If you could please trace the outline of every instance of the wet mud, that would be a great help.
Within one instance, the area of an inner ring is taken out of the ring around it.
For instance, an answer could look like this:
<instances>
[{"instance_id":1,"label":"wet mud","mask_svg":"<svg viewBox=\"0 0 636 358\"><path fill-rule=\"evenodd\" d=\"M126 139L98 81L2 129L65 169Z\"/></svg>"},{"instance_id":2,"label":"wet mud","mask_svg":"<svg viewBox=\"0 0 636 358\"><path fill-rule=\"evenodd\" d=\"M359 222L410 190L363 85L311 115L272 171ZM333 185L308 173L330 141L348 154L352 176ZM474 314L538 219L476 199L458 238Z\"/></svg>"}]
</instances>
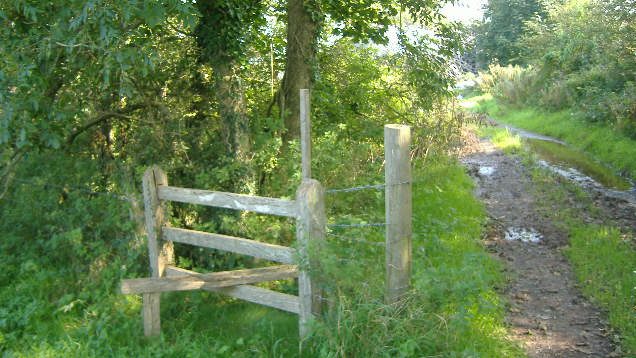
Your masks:
<instances>
[{"instance_id":1,"label":"wet mud","mask_svg":"<svg viewBox=\"0 0 636 358\"><path fill-rule=\"evenodd\" d=\"M604 318L604 313L595 307L581 294L571 268L561 251L568 241L567 236L556 228L551 221L536 209L536 198L532 196L531 182L527 169L517 157L505 155L488 141L474 139L468 140L470 149L463 150L461 160L476 183L475 194L485 203L491 223L485 243L489 251L505 264L509 282L503 293L509 301L507 317L511 339L518 341L530 357L620 357L620 352L613 342L613 337Z\"/></svg>"}]
</instances>

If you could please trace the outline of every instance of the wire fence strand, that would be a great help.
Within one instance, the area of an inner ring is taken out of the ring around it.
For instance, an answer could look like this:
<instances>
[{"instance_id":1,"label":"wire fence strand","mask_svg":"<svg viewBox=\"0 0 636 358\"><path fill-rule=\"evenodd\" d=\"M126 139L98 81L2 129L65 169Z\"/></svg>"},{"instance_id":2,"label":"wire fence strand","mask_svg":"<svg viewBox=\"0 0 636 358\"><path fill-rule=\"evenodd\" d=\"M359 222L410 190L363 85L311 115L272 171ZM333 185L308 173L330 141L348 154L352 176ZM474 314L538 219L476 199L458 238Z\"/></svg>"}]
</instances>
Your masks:
<instances>
[{"instance_id":1,"label":"wire fence strand","mask_svg":"<svg viewBox=\"0 0 636 358\"><path fill-rule=\"evenodd\" d=\"M365 185L347 188L329 189L325 190L325 194L346 193L355 192L359 191L368 190L380 190L385 188L388 186L395 186L407 184L414 184L421 183L421 180L412 180L406 181L396 183L386 184L388 183L380 184L375 184Z\"/></svg>"},{"instance_id":2,"label":"wire fence strand","mask_svg":"<svg viewBox=\"0 0 636 358\"><path fill-rule=\"evenodd\" d=\"M385 221L381 223L364 223L356 224L346 223L332 224L328 224L327 227L332 228L354 228L375 227L381 227L386 226L386 225Z\"/></svg>"},{"instance_id":3,"label":"wire fence strand","mask_svg":"<svg viewBox=\"0 0 636 358\"><path fill-rule=\"evenodd\" d=\"M379 184L375 185L367 185L355 187L338 189L329 189L325 191L327 194L338 193L354 192L359 191L372 189L379 190L385 188L386 184Z\"/></svg>"},{"instance_id":4,"label":"wire fence strand","mask_svg":"<svg viewBox=\"0 0 636 358\"><path fill-rule=\"evenodd\" d=\"M331 233L327 233L327 237L331 237L341 241L354 242L354 243L365 244L375 246L379 246L384 247L386 243L382 242L377 242L366 240L362 238L358 238L348 237L338 235Z\"/></svg>"}]
</instances>

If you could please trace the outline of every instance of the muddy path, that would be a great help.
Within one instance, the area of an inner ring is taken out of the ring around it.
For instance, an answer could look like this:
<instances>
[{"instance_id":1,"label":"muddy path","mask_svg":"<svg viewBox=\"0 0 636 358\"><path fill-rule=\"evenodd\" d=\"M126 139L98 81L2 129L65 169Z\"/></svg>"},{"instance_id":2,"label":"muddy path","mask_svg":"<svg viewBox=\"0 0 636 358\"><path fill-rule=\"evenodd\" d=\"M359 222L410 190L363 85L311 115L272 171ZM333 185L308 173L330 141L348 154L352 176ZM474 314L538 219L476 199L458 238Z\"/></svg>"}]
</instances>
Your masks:
<instances>
[{"instance_id":1,"label":"muddy path","mask_svg":"<svg viewBox=\"0 0 636 358\"><path fill-rule=\"evenodd\" d=\"M520 159L503 153L486 140L479 140L473 137L471 148L461 158L476 182L476 194L485 204L491 220L490 229L486 239L487 248L505 264L510 283L503 293L509 302L507 320L510 326L510 338L520 343L530 357L615 357L621 355L612 342L612 335L604 319L604 313L593 306L581 294L571 268L561 251L568 241L567 236L558 230L553 223L536 209L537 200L532 194L530 178Z\"/></svg>"}]
</instances>

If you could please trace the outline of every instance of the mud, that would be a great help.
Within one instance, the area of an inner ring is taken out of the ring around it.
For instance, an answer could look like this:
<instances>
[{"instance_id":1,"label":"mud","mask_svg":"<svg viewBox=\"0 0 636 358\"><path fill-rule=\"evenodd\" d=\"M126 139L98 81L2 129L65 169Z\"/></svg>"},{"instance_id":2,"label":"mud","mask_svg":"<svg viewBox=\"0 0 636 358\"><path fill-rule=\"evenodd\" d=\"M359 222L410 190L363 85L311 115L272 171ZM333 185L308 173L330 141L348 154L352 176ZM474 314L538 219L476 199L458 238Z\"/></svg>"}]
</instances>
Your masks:
<instances>
[{"instance_id":1,"label":"mud","mask_svg":"<svg viewBox=\"0 0 636 358\"><path fill-rule=\"evenodd\" d=\"M488 141L469 138L461 159L476 182L476 195L485 203L491 222L485 243L490 252L505 263L509 282L503 293L509 301L507 320L510 326L510 337L521 345L530 357L620 357L620 350L615 346L603 313L582 296L571 268L561 251L568 242L567 236L556 228L551 221L536 209L536 198L532 196L531 182L527 169L517 157L505 155Z\"/></svg>"}]
</instances>

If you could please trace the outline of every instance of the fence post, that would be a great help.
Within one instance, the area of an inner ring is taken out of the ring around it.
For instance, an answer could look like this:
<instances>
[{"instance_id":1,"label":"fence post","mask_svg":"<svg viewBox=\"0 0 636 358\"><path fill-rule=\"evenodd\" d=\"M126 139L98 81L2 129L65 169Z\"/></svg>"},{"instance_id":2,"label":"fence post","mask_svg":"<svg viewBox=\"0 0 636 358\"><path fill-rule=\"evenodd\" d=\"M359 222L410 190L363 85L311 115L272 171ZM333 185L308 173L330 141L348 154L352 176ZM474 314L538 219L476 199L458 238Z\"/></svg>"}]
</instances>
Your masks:
<instances>
[{"instance_id":1,"label":"fence post","mask_svg":"<svg viewBox=\"0 0 636 358\"><path fill-rule=\"evenodd\" d=\"M309 324L313 317L321 314L322 294L320 289L310 276L310 270L317 270L316 252L310 254L310 250L317 250L321 241L325 239L325 231L326 221L324 201L324 189L318 181L313 179L304 179L297 192L296 198L298 206L297 232L299 260L299 274L298 278L299 292L299 330L301 341L309 334Z\"/></svg>"},{"instance_id":2,"label":"fence post","mask_svg":"<svg viewBox=\"0 0 636 358\"><path fill-rule=\"evenodd\" d=\"M386 263L385 300L387 304L395 303L410 289L411 263L412 209L410 151L411 136L409 126L393 124L389 124L384 126L385 158L385 204L386 226Z\"/></svg>"},{"instance_id":3,"label":"fence post","mask_svg":"<svg viewBox=\"0 0 636 358\"><path fill-rule=\"evenodd\" d=\"M300 89L300 127L301 149L302 180L311 178L311 132L310 109L310 93L309 89Z\"/></svg>"},{"instance_id":4,"label":"fence post","mask_svg":"<svg viewBox=\"0 0 636 358\"><path fill-rule=\"evenodd\" d=\"M143 191L145 210L145 217L151 273L154 278L163 277L166 265L174 263L174 255L172 242L161 240L161 229L165 222L165 215L163 206L158 197L157 186L168 185L166 174L156 165L147 169L143 178ZM148 293L143 295L143 310L144 334L148 336L160 335L160 293Z\"/></svg>"}]
</instances>

